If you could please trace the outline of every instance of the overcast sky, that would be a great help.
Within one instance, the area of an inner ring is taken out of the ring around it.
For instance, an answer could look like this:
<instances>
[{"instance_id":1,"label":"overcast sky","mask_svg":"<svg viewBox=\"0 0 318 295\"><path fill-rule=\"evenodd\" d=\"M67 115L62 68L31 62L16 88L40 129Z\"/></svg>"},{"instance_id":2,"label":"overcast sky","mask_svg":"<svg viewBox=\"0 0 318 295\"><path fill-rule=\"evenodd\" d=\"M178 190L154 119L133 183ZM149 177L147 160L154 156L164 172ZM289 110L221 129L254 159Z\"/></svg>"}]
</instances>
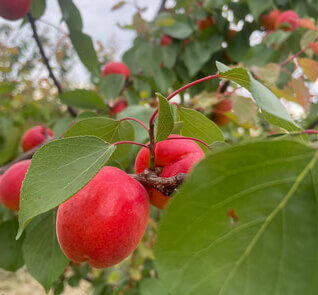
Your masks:
<instances>
[{"instance_id":1,"label":"overcast sky","mask_svg":"<svg viewBox=\"0 0 318 295\"><path fill-rule=\"evenodd\" d=\"M124 25L128 25L132 23L132 18L135 12L134 5L127 4L121 8L115 11L111 11L112 7L120 1L118 0L93 0L89 1L85 0L73 0L80 11L82 16L84 27L84 32L88 34L93 38L94 42L101 41L106 48L111 46L116 48L116 54L115 58L119 60L122 53L126 51L131 46L135 36L134 31L124 30L120 29L117 24ZM66 32L66 27L60 24L61 14L57 0L46 0L47 5L45 13L42 17L43 20L55 26L63 28ZM142 16L149 21L155 16L161 3L161 0L127 0L128 3L137 2L139 7L147 7L147 9ZM84 82L88 81L89 76L79 60L73 71L77 75L72 75L74 82ZM18 31L21 21L14 22L10 22L10 25L13 25ZM0 24L6 22L4 19L0 18ZM39 24L42 26L46 24Z\"/></svg>"}]
</instances>

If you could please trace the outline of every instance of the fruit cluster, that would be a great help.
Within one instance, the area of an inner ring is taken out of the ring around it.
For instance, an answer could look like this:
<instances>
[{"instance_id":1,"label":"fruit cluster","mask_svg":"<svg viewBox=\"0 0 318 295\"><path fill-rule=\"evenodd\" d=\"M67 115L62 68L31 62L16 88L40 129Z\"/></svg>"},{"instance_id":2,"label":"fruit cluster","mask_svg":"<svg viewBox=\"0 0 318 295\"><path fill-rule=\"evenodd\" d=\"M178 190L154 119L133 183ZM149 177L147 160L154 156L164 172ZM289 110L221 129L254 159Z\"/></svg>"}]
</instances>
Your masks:
<instances>
[{"instance_id":1,"label":"fruit cluster","mask_svg":"<svg viewBox=\"0 0 318 295\"><path fill-rule=\"evenodd\" d=\"M149 203L163 210L169 201L171 192L167 192L167 196L150 186L145 187L139 182L125 172L115 167L104 166L90 182L70 199L61 205L58 210L56 228L58 240L63 251L70 260L78 263L86 261L92 266L98 268L108 267L117 264L131 254L136 248L143 236L147 226L149 214ZM170 135L169 138L156 144L155 151L155 168L160 170L159 177L167 178L182 173L189 173L195 164L203 158L204 154L198 144L191 140L178 135ZM32 160L24 160L13 165L4 173L0 180L0 199L4 206L12 210L19 211L20 189ZM46 139L53 137L53 131L43 126L35 126L27 131L22 139L22 147L25 152L44 143ZM142 174L149 166L150 153L148 148L143 147L136 158L135 169L136 174Z\"/></svg>"}]
</instances>

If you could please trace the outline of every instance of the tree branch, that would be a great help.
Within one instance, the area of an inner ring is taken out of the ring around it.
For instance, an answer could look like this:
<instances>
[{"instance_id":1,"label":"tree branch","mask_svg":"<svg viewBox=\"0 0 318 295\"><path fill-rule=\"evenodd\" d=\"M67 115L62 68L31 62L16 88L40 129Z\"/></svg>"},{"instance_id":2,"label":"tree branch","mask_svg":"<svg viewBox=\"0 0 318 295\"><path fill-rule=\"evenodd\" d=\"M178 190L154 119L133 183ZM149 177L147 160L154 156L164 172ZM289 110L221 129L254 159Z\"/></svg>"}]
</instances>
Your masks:
<instances>
[{"instance_id":1,"label":"tree branch","mask_svg":"<svg viewBox=\"0 0 318 295\"><path fill-rule=\"evenodd\" d=\"M31 26L33 32L33 36L36 42L40 52L42 58L45 65L48 70L49 74L49 76L53 81L55 85L58 90L59 94L63 93L63 89L61 85L55 76L51 67L48 59L46 55L41 41L37 32L37 30L34 17L29 13L28 12L27 16ZM68 106L68 110L70 114L74 117L78 116L77 115L77 111L72 107Z\"/></svg>"},{"instance_id":2,"label":"tree branch","mask_svg":"<svg viewBox=\"0 0 318 295\"><path fill-rule=\"evenodd\" d=\"M154 188L158 190L165 195L171 195L185 180L187 176L187 174L183 173L179 173L178 175L170 177L166 177L168 178L158 176L156 173L148 169L146 169L143 173L139 174L130 174L131 178L132 177L142 184L146 186L149 186Z\"/></svg>"},{"instance_id":3,"label":"tree branch","mask_svg":"<svg viewBox=\"0 0 318 295\"><path fill-rule=\"evenodd\" d=\"M167 1L168 0L162 0L160 7L158 11L158 13L165 11L165 5Z\"/></svg>"}]
</instances>

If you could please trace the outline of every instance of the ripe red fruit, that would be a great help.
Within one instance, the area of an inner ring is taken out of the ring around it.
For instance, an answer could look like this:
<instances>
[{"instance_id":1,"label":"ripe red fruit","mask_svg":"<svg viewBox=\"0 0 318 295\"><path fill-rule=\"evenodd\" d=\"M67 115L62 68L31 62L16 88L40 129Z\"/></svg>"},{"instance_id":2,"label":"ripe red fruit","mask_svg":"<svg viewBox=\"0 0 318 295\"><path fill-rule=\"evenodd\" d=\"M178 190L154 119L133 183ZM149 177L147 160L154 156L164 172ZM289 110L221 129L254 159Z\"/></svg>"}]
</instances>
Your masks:
<instances>
[{"instance_id":1,"label":"ripe red fruit","mask_svg":"<svg viewBox=\"0 0 318 295\"><path fill-rule=\"evenodd\" d=\"M275 24L275 28L278 29L280 28L285 31L292 31L298 28L299 26L299 22L300 18L299 17L295 12L291 10L289 10L282 12L277 18Z\"/></svg>"},{"instance_id":2,"label":"ripe red fruit","mask_svg":"<svg viewBox=\"0 0 318 295\"><path fill-rule=\"evenodd\" d=\"M52 130L43 126L39 125L31 128L27 130L22 139L22 147L24 151L25 152L43 143L47 138L47 136L53 137L54 136Z\"/></svg>"},{"instance_id":3,"label":"ripe red fruit","mask_svg":"<svg viewBox=\"0 0 318 295\"><path fill-rule=\"evenodd\" d=\"M30 9L32 1L33 0L0 0L0 16L8 20L16 20L22 18L27 14Z\"/></svg>"},{"instance_id":4,"label":"ripe red fruit","mask_svg":"<svg viewBox=\"0 0 318 295\"><path fill-rule=\"evenodd\" d=\"M230 118L223 114L232 110L232 101L228 99L224 99L214 106L213 113L213 120L217 125L222 126L226 125L230 120Z\"/></svg>"},{"instance_id":5,"label":"ripe red fruit","mask_svg":"<svg viewBox=\"0 0 318 295\"><path fill-rule=\"evenodd\" d=\"M120 99L116 101L113 107L110 108L110 114L114 115L114 116L119 113L121 113L125 108L126 110L126 108L128 104L126 100L124 99Z\"/></svg>"},{"instance_id":6,"label":"ripe red fruit","mask_svg":"<svg viewBox=\"0 0 318 295\"><path fill-rule=\"evenodd\" d=\"M210 27L214 24L213 18L211 17L207 17L206 19L202 20L200 20L200 19L196 21L197 24L200 30L200 31L204 31L206 29Z\"/></svg>"},{"instance_id":7,"label":"ripe red fruit","mask_svg":"<svg viewBox=\"0 0 318 295\"><path fill-rule=\"evenodd\" d=\"M265 27L266 30L271 31L276 29L276 21L280 14L281 13L279 9L275 9L270 12L270 13L266 15L262 15L260 19L261 24Z\"/></svg>"},{"instance_id":8,"label":"ripe red fruit","mask_svg":"<svg viewBox=\"0 0 318 295\"><path fill-rule=\"evenodd\" d=\"M128 67L123 63L119 62L108 62L105 66L103 70L102 75L105 76L112 74L124 75L126 79L128 79L130 75L130 71Z\"/></svg>"},{"instance_id":9,"label":"ripe red fruit","mask_svg":"<svg viewBox=\"0 0 318 295\"><path fill-rule=\"evenodd\" d=\"M193 166L205 156L198 144L191 140L187 139L174 139L162 141L156 144L155 153L155 167L162 167L163 169L160 175L162 177L169 177L177 175L180 173L189 173ZM151 187L146 187L150 197L151 204L163 210L171 198L163 194L157 190ZM135 164L135 173L140 174L147 168L149 168L149 150L146 148L142 148L137 156ZM169 138L183 138L179 135L170 135Z\"/></svg>"},{"instance_id":10,"label":"ripe red fruit","mask_svg":"<svg viewBox=\"0 0 318 295\"><path fill-rule=\"evenodd\" d=\"M164 35L161 37L160 44L162 46L169 46L172 42L172 38L168 35Z\"/></svg>"},{"instance_id":11,"label":"ripe red fruit","mask_svg":"<svg viewBox=\"0 0 318 295\"><path fill-rule=\"evenodd\" d=\"M5 207L12 210L19 210L20 190L28 168L32 160L25 160L15 164L8 169L2 176L0 183L0 199Z\"/></svg>"},{"instance_id":12,"label":"ripe red fruit","mask_svg":"<svg viewBox=\"0 0 318 295\"><path fill-rule=\"evenodd\" d=\"M95 177L81 190L70 199L61 205L58 210L56 227L59 244L67 257L74 262L80 263L86 261L92 266L96 268L103 268L115 265L131 254L135 249L143 236L147 225L149 213L149 197L146 191L142 185L123 171L114 167L103 167Z\"/></svg>"}]
</instances>

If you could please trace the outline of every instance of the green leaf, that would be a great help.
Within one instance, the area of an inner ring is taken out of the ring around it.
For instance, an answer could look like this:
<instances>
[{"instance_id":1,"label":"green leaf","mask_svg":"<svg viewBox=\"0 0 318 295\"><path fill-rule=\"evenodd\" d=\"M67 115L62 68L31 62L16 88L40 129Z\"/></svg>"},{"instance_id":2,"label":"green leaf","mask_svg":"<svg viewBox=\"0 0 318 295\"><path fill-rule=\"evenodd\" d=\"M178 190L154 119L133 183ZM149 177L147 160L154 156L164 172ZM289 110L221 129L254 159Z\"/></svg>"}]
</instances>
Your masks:
<instances>
[{"instance_id":1,"label":"green leaf","mask_svg":"<svg viewBox=\"0 0 318 295\"><path fill-rule=\"evenodd\" d=\"M312 278L318 272L317 251L318 244L317 225L318 151L293 141L273 141L248 144L227 149L210 155L196 166L188 179L179 192L172 200L164 213L155 250L157 268L161 280L172 294L195 295L256 294L261 290L261 294L274 294L305 295L314 294L318 286L318 281Z\"/></svg>"},{"instance_id":2,"label":"green leaf","mask_svg":"<svg viewBox=\"0 0 318 295\"><path fill-rule=\"evenodd\" d=\"M45 288L46 292L49 291L54 281L62 274L69 263L69 261L65 256L60 248L56 234L56 209L39 217L32 222L26 236L23 246L23 253L28 272Z\"/></svg>"},{"instance_id":3,"label":"green leaf","mask_svg":"<svg viewBox=\"0 0 318 295\"><path fill-rule=\"evenodd\" d=\"M273 0L264 0L262 1L248 0L247 3L251 12L253 16L256 20L259 18L260 14L266 10L272 7L273 3Z\"/></svg>"},{"instance_id":4,"label":"green leaf","mask_svg":"<svg viewBox=\"0 0 318 295\"><path fill-rule=\"evenodd\" d=\"M162 27L163 33L177 39L185 39L189 37L193 32L193 28L189 20L189 18L184 15L179 14L179 15L174 16L174 21L172 25L170 26L166 26Z\"/></svg>"},{"instance_id":5,"label":"green leaf","mask_svg":"<svg viewBox=\"0 0 318 295\"><path fill-rule=\"evenodd\" d=\"M142 281L140 287L140 291L141 295L170 295L164 287L161 281L157 279L146 279Z\"/></svg>"},{"instance_id":6,"label":"green leaf","mask_svg":"<svg viewBox=\"0 0 318 295\"><path fill-rule=\"evenodd\" d=\"M170 105L167 99L159 93L155 93L158 97L158 115L156 129L156 137L155 141L157 142L165 140L171 133L174 127L174 121Z\"/></svg>"},{"instance_id":7,"label":"green leaf","mask_svg":"<svg viewBox=\"0 0 318 295\"><path fill-rule=\"evenodd\" d=\"M21 134L21 130L13 125L10 121L6 120L3 118L0 122L0 133L4 138L4 142L2 142L0 152L0 165L3 165L12 159L16 155L18 147L20 142Z\"/></svg>"},{"instance_id":8,"label":"green leaf","mask_svg":"<svg viewBox=\"0 0 318 295\"><path fill-rule=\"evenodd\" d=\"M33 2L32 0L32 5L30 11L31 15L35 18L39 19L44 13L46 8L46 0L34 0Z\"/></svg>"},{"instance_id":9,"label":"green leaf","mask_svg":"<svg viewBox=\"0 0 318 295\"><path fill-rule=\"evenodd\" d=\"M74 4L72 0L58 0L60 8L63 18L67 25L70 31L76 31L74 30L80 31L83 29L83 25L81 16L80 12L76 6Z\"/></svg>"},{"instance_id":10,"label":"green leaf","mask_svg":"<svg viewBox=\"0 0 318 295\"><path fill-rule=\"evenodd\" d=\"M138 45L138 51L137 49L135 58L138 63L139 67L146 73L144 74L153 75L155 70L159 68L161 64L164 59L163 54L163 52L160 45L156 44L150 43L143 41L142 43Z\"/></svg>"},{"instance_id":11,"label":"green leaf","mask_svg":"<svg viewBox=\"0 0 318 295\"><path fill-rule=\"evenodd\" d=\"M14 240L18 229L18 222L16 218L3 222L0 226L0 267L8 271L15 271L24 265L22 250L22 244L24 239L22 238L18 241Z\"/></svg>"},{"instance_id":12,"label":"green leaf","mask_svg":"<svg viewBox=\"0 0 318 295\"><path fill-rule=\"evenodd\" d=\"M302 130L293 120L285 108L275 94L262 84L253 78L251 74L244 69L240 68L231 69L223 64L216 62L217 67L220 72L220 76L231 80L245 88L250 91L259 108L261 109L264 116L268 122L276 126L283 128L288 131L297 131Z\"/></svg>"},{"instance_id":13,"label":"green leaf","mask_svg":"<svg viewBox=\"0 0 318 295\"><path fill-rule=\"evenodd\" d=\"M179 115L180 119L183 123L182 128L180 134L187 137L193 137L199 139L203 141L209 145L216 141L224 141L223 134L221 130L214 122L210 120L200 112L194 110L181 107L179 110ZM203 145L199 145L203 148Z\"/></svg>"},{"instance_id":14,"label":"green leaf","mask_svg":"<svg viewBox=\"0 0 318 295\"><path fill-rule=\"evenodd\" d=\"M121 119L127 117L133 117L138 119L148 126L148 123L151 116L154 110L153 108L146 107L137 105L133 105L128 107L122 112L117 115L117 119ZM135 141L143 143L149 141L149 135L147 131L141 126L138 123L131 121L135 129ZM134 161L136 153L140 148L138 146L134 146L133 145L131 153Z\"/></svg>"},{"instance_id":15,"label":"green leaf","mask_svg":"<svg viewBox=\"0 0 318 295\"><path fill-rule=\"evenodd\" d=\"M99 117L84 119L75 124L66 132L65 137L83 136L85 135L96 136L109 143L113 143L119 141L124 141L128 140L131 141L135 140L135 132L134 128L130 122L126 121L121 122L110 118ZM132 146L131 144L123 144L117 146L116 151L112 155L109 160L109 162L116 160L123 165L127 164L126 162Z\"/></svg>"},{"instance_id":16,"label":"green leaf","mask_svg":"<svg viewBox=\"0 0 318 295\"><path fill-rule=\"evenodd\" d=\"M209 39L209 42L202 42L204 41L196 42L190 42L186 48L184 54L184 62L188 70L191 77L198 73L206 62L209 61L212 55L221 48L222 42L222 37L218 35L214 35L213 37Z\"/></svg>"},{"instance_id":17,"label":"green leaf","mask_svg":"<svg viewBox=\"0 0 318 295\"><path fill-rule=\"evenodd\" d=\"M87 184L98 172L108 160L117 147L108 144L96 137L90 136L82 136L56 140L50 142L39 149L34 155L26 176L23 183L21 191L19 217L19 231L17 237L19 237L26 226L33 218L56 207L71 197Z\"/></svg>"},{"instance_id":18,"label":"green leaf","mask_svg":"<svg viewBox=\"0 0 318 295\"><path fill-rule=\"evenodd\" d=\"M70 38L75 49L78 55L78 56L83 64L91 74L99 77L100 75L100 66L94 46L91 37L88 35L76 30L70 30Z\"/></svg>"},{"instance_id":19,"label":"green leaf","mask_svg":"<svg viewBox=\"0 0 318 295\"><path fill-rule=\"evenodd\" d=\"M60 98L62 102L69 106L73 106L86 109L92 109L103 110L107 109L107 108L102 98L99 94L92 90L78 89L74 90L66 91L58 96L60 97Z\"/></svg>"},{"instance_id":20,"label":"green leaf","mask_svg":"<svg viewBox=\"0 0 318 295\"><path fill-rule=\"evenodd\" d=\"M118 97L124 86L125 82L125 76L123 75L118 75L112 74L102 78L100 82L100 87L103 95L108 99L114 99Z\"/></svg>"},{"instance_id":21,"label":"green leaf","mask_svg":"<svg viewBox=\"0 0 318 295\"><path fill-rule=\"evenodd\" d=\"M167 93L168 93L169 88L172 87L176 80L176 77L173 71L169 69L165 68L159 68L155 71L154 75L154 79L159 91L166 94Z\"/></svg>"}]
</instances>

